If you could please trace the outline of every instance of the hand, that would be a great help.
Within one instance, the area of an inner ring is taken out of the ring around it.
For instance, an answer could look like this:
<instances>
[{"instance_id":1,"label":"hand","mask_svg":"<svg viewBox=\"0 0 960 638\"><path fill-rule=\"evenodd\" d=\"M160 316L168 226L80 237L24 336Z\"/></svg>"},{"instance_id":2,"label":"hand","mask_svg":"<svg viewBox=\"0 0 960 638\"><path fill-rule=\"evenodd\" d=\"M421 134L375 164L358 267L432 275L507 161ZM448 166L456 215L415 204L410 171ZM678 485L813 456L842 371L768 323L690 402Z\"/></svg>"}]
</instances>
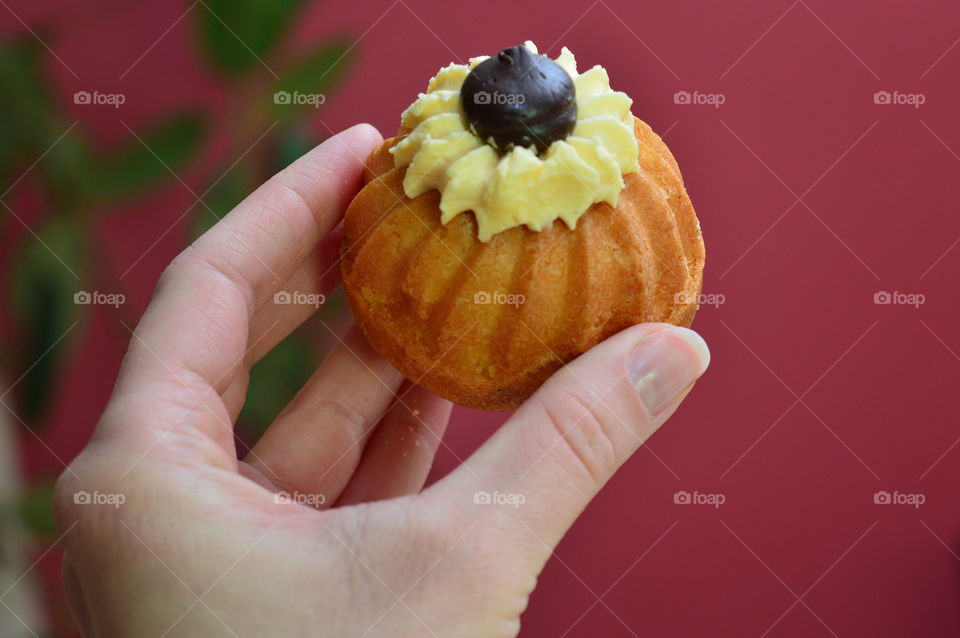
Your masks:
<instances>
[{"instance_id":1,"label":"hand","mask_svg":"<svg viewBox=\"0 0 960 638\"><path fill-rule=\"evenodd\" d=\"M362 161L381 139L372 127L360 124L332 138L275 176L172 262L133 337L113 395L89 445L62 476L56 489L56 514L65 538L64 579L72 605L87 638L247 637L514 636L537 575L566 530L613 472L667 419L709 363L704 341L689 330L656 324L634 326L604 342L555 374L500 430L455 471L426 490L421 490L450 413L451 405L406 381L352 329L251 451L238 461L232 428L243 403L251 366L309 315L314 306L273 304L277 290L328 294L338 283L338 220L361 183ZM282 490L301 503L283 503Z\"/></svg>"}]
</instances>

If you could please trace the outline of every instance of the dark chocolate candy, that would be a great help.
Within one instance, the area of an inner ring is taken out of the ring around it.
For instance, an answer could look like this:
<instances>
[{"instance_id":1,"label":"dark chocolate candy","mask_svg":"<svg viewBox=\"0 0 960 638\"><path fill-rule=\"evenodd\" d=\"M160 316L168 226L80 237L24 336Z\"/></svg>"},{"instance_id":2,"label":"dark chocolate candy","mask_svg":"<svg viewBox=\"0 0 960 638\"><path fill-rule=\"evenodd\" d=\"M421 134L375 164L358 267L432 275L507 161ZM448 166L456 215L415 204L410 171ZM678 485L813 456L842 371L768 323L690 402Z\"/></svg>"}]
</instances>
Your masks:
<instances>
[{"instance_id":1,"label":"dark chocolate candy","mask_svg":"<svg viewBox=\"0 0 960 638\"><path fill-rule=\"evenodd\" d=\"M577 107L574 82L567 72L547 56L535 54L525 46L515 46L504 50L474 67L465 80L461 90L461 98L465 114L474 132L502 154L515 146L534 148L538 154L543 152L555 141L564 139L571 133L576 123Z\"/></svg>"}]
</instances>

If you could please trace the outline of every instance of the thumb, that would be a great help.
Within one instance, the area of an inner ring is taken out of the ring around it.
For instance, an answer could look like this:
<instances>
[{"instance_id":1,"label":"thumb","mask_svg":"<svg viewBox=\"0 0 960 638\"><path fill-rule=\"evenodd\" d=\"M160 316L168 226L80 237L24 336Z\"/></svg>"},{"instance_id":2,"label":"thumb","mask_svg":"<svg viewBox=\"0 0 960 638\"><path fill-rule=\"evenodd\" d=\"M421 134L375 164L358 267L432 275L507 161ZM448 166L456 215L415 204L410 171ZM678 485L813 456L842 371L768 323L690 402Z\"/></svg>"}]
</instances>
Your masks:
<instances>
[{"instance_id":1,"label":"thumb","mask_svg":"<svg viewBox=\"0 0 960 638\"><path fill-rule=\"evenodd\" d=\"M459 468L437 484L431 495L446 501L446 506L470 513L469 519L508 526L511 533L525 525L541 544L552 550L572 523L609 478L675 410L692 385L708 366L710 354L704 340L693 331L666 324L641 324L622 331L562 368L522 406L515 415Z\"/></svg>"}]
</instances>

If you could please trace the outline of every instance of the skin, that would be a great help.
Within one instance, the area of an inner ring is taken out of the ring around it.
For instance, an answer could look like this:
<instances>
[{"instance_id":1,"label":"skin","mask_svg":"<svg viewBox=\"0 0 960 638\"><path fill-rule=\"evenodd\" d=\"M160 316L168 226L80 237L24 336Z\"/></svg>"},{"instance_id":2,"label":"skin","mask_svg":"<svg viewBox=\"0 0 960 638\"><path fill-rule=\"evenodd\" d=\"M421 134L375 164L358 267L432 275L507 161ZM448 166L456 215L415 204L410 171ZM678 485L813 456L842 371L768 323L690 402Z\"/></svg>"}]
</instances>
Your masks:
<instances>
[{"instance_id":1,"label":"skin","mask_svg":"<svg viewBox=\"0 0 960 638\"><path fill-rule=\"evenodd\" d=\"M83 635L91 638L282 636L286 637L514 636L538 574L569 526L618 467L670 416L705 366L679 329L650 324L632 327L601 344L557 373L487 442L451 474L424 490L424 482L450 415L452 405L407 381L373 351L353 327L252 450L238 456L231 430L244 401L251 366L314 311L314 306L274 304L274 293L282 290L329 294L338 284L338 225L361 180L362 160L382 139L372 126L358 125L325 142L266 183L168 266L132 339L112 397L89 444L57 482L55 506L65 548L64 581ZM652 333L688 376L668 405L651 415L628 372L632 351ZM522 498L523 504L476 504L474 495L480 491ZM80 491L123 498L121 505L76 502ZM283 502L283 491L299 502Z\"/></svg>"}]
</instances>

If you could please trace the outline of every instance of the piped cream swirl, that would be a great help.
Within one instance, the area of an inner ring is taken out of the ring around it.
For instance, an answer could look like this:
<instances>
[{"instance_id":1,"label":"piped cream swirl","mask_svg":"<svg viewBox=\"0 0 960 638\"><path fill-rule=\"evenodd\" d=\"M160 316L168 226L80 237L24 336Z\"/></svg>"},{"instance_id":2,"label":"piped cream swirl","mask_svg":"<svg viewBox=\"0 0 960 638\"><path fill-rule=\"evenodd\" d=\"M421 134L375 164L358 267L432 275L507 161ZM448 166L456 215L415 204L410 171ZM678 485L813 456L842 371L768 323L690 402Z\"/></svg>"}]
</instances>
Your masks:
<instances>
[{"instance_id":1,"label":"piped cream swirl","mask_svg":"<svg viewBox=\"0 0 960 638\"><path fill-rule=\"evenodd\" d=\"M463 212L474 211L478 226L478 238L484 242L500 231L522 224L535 231L546 229L558 218L574 229L580 216L595 202L605 202L615 207L624 184L623 176L638 169L638 146L633 132L632 101L626 94L611 90L606 70L598 65L579 75L573 55L565 46L556 61L574 80L578 112L575 128L566 139L555 141L541 156L526 147L516 147L503 155L472 133L461 106L460 91L468 72L487 57L472 58L467 65L452 64L440 70L417 100L402 115L402 125L411 132L391 149L396 167L406 169L403 186L406 195L412 199L434 188L439 191L442 224ZM524 44L537 53L532 41Z\"/></svg>"}]
</instances>

